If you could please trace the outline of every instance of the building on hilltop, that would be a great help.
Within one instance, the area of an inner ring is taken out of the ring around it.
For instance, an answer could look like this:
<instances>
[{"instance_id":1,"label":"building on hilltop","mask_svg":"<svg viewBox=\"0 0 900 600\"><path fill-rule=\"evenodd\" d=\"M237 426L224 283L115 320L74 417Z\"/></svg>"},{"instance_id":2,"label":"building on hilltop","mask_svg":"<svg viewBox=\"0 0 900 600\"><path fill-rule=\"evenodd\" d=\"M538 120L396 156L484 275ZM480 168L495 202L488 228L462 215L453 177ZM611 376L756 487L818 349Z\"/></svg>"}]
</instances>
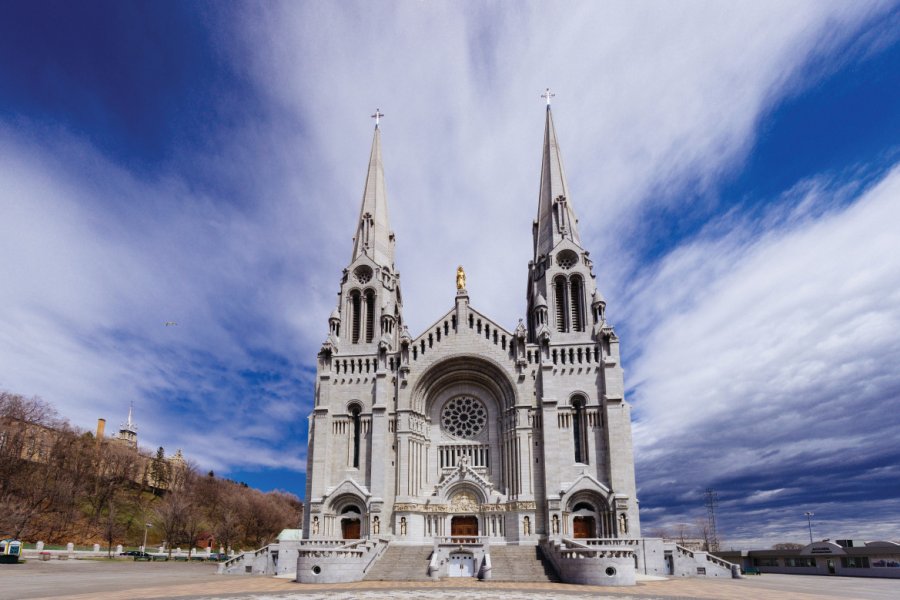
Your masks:
<instances>
[{"instance_id":1,"label":"building on hilltop","mask_svg":"<svg viewBox=\"0 0 900 600\"><path fill-rule=\"evenodd\" d=\"M527 311L514 329L507 329L471 305L463 268L458 268L456 293L447 312L414 338L405 323L399 273L395 263L395 237L390 226L378 116L349 265L342 272L337 305L328 320L328 335L318 355L315 405L310 416L304 535L313 551L300 550L299 581L336 581L362 577L363 566L353 575L352 559L328 561L320 552L325 545L371 548L381 544L435 548L427 568L434 577L463 574L490 576L492 551L508 546L540 546L562 580L578 583L634 583L635 567L646 572L676 571L673 544L657 543L653 565L643 550L636 490L629 405L625 401L618 337L606 317L606 301L598 289L592 260L581 239L575 207L569 192L549 101L545 116L537 216L533 225L533 254L527 262ZM590 557L598 573L581 574L566 561Z\"/></svg>"},{"instance_id":2,"label":"building on hilltop","mask_svg":"<svg viewBox=\"0 0 900 600\"><path fill-rule=\"evenodd\" d=\"M137 426L133 419L133 402L129 405L129 410L127 420L121 424L117 437L117 439L136 449L138 447L137 438Z\"/></svg>"}]
</instances>

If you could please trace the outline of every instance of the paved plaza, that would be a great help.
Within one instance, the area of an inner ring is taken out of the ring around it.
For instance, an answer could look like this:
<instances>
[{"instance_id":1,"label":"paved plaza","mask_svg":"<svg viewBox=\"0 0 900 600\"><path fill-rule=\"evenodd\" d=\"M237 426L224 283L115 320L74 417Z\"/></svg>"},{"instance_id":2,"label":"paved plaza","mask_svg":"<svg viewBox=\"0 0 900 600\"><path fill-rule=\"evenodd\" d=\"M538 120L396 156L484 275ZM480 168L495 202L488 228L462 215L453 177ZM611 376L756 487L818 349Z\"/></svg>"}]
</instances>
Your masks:
<instances>
[{"instance_id":1,"label":"paved plaza","mask_svg":"<svg viewBox=\"0 0 900 600\"><path fill-rule=\"evenodd\" d=\"M459 600L473 598L488 600L522 600L540 598L564 598L568 600L689 599L734 600L831 599L894 600L900 597L900 580L764 574L739 580L723 579L679 579L641 582L637 586L625 588L592 587L550 583L502 583L455 580L439 582L365 582L329 585L301 585L290 580L259 576L219 576L212 565L79 560L42 562L31 560L24 564L3 566L0 570L0 600L26 599L123 600L156 598L274 600L308 600L320 598L330 600Z\"/></svg>"}]
</instances>

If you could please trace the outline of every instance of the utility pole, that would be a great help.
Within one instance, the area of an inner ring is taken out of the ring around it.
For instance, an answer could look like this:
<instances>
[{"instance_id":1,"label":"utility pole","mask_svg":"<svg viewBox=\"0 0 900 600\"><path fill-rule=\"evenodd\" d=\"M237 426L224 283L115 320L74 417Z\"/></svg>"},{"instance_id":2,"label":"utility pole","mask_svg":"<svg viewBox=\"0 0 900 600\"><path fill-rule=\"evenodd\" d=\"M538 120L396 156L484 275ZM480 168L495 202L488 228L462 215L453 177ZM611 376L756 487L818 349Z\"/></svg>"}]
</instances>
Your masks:
<instances>
[{"instance_id":1,"label":"utility pole","mask_svg":"<svg viewBox=\"0 0 900 600\"><path fill-rule=\"evenodd\" d=\"M707 550L710 552L716 552L719 550L716 526L716 520L715 511L718 504L718 499L716 491L709 487L706 491L706 503L708 522L708 546Z\"/></svg>"},{"instance_id":2,"label":"utility pole","mask_svg":"<svg viewBox=\"0 0 900 600\"><path fill-rule=\"evenodd\" d=\"M145 523L144 539L141 548L141 552L146 552L146 543L148 530L152 527L152 523Z\"/></svg>"}]
</instances>

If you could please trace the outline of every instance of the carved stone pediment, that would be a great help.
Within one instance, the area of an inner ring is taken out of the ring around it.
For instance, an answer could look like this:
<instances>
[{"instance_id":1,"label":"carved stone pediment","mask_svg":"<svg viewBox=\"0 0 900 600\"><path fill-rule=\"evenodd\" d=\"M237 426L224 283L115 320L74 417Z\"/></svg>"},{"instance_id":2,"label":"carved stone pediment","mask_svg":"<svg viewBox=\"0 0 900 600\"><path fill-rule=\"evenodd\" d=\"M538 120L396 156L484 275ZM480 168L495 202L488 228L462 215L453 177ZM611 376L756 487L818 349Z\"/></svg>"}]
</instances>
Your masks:
<instances>
[{"instance_id":1,"label":"carved stone pediment","mask_svg":"<svg viewBox=\"0 0 900 600\"><path fill-rule=\"evenodd\" d=\"M451 499L450 504L450 510L453 512L470 513L479 512L480 504L472 493L466 490L462 490L454 495Z\"/></svg>"}]
</instances>

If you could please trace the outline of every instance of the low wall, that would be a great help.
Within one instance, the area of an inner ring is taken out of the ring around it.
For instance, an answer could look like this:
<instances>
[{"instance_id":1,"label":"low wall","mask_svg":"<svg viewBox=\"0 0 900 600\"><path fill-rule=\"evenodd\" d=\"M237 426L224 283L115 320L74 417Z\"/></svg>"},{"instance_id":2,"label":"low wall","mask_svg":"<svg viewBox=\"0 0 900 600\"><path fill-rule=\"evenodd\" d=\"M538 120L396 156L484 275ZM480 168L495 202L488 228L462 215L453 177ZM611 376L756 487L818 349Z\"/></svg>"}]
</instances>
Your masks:
<instances>
[{"instance_id":1,"label":"low wall","mask_svg":"<svg viewBox=\"0 0 900 600\"><path fill-rule=\"evenodd\" d=\"M344 583L362 581L369 567L383 554L387 547L387 540L375 542L368 541L346 546L328 548L301 542L297 549L296 581L303 583Z\"/></svg>"},{"instance_id":2,"label":"low wall","mask_svg":"<svg viewBox=\"0 0 900 600\"><path fill-rule=\"evenodd\" d=\"M622 546L603 546L597 545L589 547L566 542L549 541L542 544L542 549L555 568L561 580L565 583L585 585L614 586L630 586L635 584L635 558L633 549Z\"/></svg>"}]
</instances>

